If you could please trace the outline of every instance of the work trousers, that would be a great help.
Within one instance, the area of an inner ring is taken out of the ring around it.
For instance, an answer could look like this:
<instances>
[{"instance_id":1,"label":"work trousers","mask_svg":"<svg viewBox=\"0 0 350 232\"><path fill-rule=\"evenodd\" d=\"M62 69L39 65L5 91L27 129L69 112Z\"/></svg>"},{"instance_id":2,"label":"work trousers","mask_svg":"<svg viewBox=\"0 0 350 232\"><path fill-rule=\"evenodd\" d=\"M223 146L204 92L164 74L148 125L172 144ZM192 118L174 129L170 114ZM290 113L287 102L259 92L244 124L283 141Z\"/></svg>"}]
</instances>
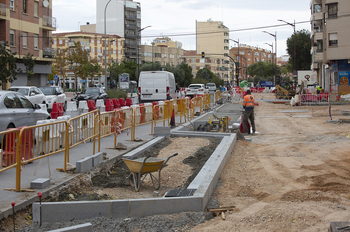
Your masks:
<instances>
[{"instance_id":1,"label":"work trousers","mask_svg":"<svg viewBox=\"0 0 350 232\"><path fill-rule=\"evenodd\" d=\"M249 110L251 111L244 111L243 120L243 124L244 132L250 133L250 131L248 131L247 124L249 118L251 126L253 131L254 134L256 130L255 129L255 122L254 113L254 109Z\"/></svg>"}]
</instances>

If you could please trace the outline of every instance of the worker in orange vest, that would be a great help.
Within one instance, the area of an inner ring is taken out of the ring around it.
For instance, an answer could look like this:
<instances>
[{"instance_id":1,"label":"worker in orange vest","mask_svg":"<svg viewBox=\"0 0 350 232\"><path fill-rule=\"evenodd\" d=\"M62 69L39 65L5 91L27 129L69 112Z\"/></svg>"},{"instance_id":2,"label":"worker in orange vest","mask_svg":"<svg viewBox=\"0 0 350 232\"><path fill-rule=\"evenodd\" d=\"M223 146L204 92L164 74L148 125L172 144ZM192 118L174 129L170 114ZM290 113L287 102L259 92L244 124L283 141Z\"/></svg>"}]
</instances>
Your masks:
<instances>
[{"instance_id":1,"label":"worker in orange vest","mask_svg":"<svg viewBox=\"0 0 350 232\"><path fill-rule=\"evenodd\" d=\"M244 132L250 134L250 131L248 131L247 124L249 118L250 122L253 131L253 135L255 133L254 110L255 100L254 96L251 95L251 90L247 90L247 94L248 95L244 96L243 103L243 108L245 109L243 117L243 124Z\"/></svg>"}]
</instances>

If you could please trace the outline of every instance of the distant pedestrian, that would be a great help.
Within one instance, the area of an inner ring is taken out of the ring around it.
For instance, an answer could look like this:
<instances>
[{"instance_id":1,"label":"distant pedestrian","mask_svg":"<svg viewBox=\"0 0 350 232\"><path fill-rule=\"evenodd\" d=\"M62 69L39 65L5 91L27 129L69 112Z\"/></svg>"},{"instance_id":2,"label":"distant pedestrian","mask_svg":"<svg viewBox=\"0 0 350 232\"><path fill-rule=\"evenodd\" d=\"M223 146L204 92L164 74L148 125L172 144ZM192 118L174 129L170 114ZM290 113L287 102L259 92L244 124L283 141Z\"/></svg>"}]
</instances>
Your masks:
<instances>
[{"instance_id":1,"label":"distant pedestrian","mask_svg":"<svg viewBox=\"0 0 350 232\"><path fill-rule=\"evenodd\" d=\"M245 109L243 117L243 123L244 133L246 133L250 134L250 130L248 130L247 126L248 120L249 118L252 129L254 135L255 131L255 125L254 110L255 100L254 96L251 95L251 90L247 89L247 94L248 95L244 96L243 103L243 108Z\"/></svg>"}]
</instances>

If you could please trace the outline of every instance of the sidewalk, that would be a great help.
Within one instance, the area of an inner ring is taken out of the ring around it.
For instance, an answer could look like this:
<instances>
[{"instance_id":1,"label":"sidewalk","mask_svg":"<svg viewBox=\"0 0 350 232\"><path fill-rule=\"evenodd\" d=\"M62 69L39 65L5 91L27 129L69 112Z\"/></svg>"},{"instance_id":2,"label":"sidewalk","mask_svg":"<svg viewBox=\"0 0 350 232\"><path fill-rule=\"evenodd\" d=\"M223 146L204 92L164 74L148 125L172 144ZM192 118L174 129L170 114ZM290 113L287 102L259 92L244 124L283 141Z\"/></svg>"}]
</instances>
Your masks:
<instances>
[{"instance_id":1,"label":"sidewalk","mask_svg":"<svg viewBox=\"0 0 350 232\"><path fill-rule=\"evenodd\" d=\"M37 192L39 192L48 193L58 185L81 174L79 173L66 173L57 171L56 168L63 168L64 163L64 153L62 152L45 158L37 160L22 167L21 180L21 189L30 189L30 182L38 178L50 178L50 187L46 188L42 190L36 189L32 192L19 192L4 190L6 188L15 188L16 180L16 169L13 168L0 174L0 197L1 201L0 206L0 219L7 216L12 213L11 201L16 203L15 210L17 211L23 209L33 202L38 201ZM106 152L109 159L122 155L154 138L151 134L151 124L147 124L137 127L135 137L144 140L141 142L137 142L131 141L131 133L127 131L123 131L118 137L117 142L120 142L127 146L127 150L123 150L105 149L114 147L114 136L112 135L101 139L101 152ZM93 142L88 142L85 144L81 144L71 149L70 150L70 163L75 165L77 161L89 156L93 156ZM96 153L97 151L97 141L96 143Z\"/></svg>"}]
</instances>

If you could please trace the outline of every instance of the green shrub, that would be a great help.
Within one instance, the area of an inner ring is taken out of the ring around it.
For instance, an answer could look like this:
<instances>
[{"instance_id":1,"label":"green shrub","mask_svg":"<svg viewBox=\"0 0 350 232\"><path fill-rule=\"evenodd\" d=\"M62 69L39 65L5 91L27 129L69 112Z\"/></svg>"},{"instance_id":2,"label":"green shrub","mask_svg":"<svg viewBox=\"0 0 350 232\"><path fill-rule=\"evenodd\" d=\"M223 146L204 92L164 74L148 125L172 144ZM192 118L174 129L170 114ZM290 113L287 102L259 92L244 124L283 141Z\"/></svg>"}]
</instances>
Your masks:
<instances>
[{"instance_id":1,"label":"green shrub","mask_svg":"<svg viewBox=\"0 0 350 232\"><path fill-rule=\"evenodd\" d=\"M118 89L110 89L106 91L107 95L108 95L108 99L118 98L122 98L126 99L127 98L127 94L123 91Z\"/></svg>"}]
</instances>

